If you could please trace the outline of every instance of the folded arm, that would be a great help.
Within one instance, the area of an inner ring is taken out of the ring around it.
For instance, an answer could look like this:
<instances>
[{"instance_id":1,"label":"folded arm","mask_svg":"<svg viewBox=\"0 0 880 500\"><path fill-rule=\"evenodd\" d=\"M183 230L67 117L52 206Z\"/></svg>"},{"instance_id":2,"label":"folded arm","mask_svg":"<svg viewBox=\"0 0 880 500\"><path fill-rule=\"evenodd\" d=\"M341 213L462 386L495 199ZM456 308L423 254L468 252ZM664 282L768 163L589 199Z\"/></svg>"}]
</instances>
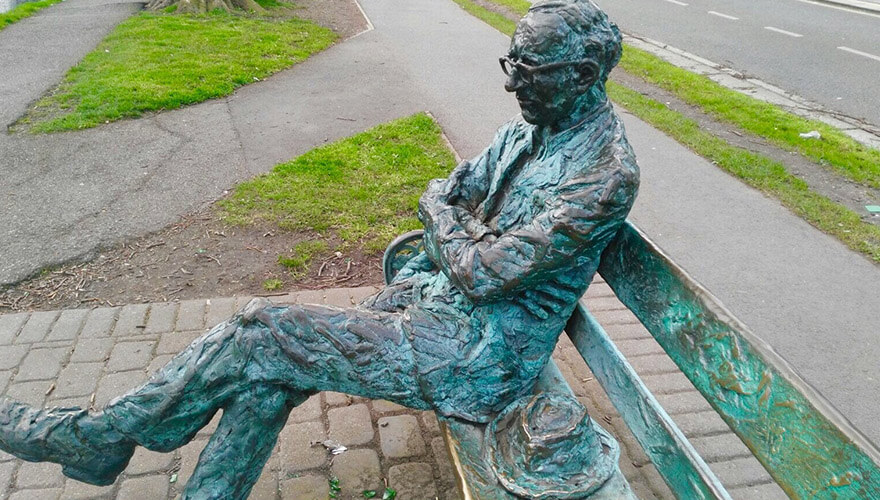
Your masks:
<instances>
[{"instance_id":1,"label":"folded arm","mask_svg":"<svg viewBox=\"0 0 880 500\"><path fill-rule=\"evenodd\" d=\"M593 174L569 181L558 190L558 196L528 224L507 233L497 235L473 216L468 208L447 201L429 191L420 201L420 217L425 225L425 246L428 256L468 298L477 304L495 301L538 286L556 272L582 264L590 245L604 245L614 234L628 212L634 198L637 182L613 157L608 164L599 166Z\"/></svg>"}]
</instances>

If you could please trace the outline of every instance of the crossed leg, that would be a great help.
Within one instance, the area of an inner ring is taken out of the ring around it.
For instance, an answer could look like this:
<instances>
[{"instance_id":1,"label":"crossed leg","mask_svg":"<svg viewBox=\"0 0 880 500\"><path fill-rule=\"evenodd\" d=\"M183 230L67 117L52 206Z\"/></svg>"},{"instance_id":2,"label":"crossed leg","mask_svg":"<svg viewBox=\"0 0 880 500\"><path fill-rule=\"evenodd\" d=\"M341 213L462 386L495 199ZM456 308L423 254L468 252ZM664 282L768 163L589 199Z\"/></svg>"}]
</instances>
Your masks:
<instances>
[{"instance_id":1,"label":"crossed leg","mask_svg":"<svg viewBox=\"0 0 880 500\"><path fill-rule=\"evenodd\" d=\"M46 460L62 463L65 473L77 479L100 484L111 483L124 468L137 445L156 451L170 451L186 444L220 409L224 412L219 425L200 458L182 498L246 498L266 462L291 409L317 391L331 390L372 398L387 399L416 409L431 409L418 384L414 358L402 314L359 309L343 309L311 305L277 307L264 300L254 300L230 320L215 327L174 358L142 386L110 402L101 412L91 413L76 409L57 412L30 409L16 403L0 402L0 448L29 460Z\"/></svg>"}]
</instances>

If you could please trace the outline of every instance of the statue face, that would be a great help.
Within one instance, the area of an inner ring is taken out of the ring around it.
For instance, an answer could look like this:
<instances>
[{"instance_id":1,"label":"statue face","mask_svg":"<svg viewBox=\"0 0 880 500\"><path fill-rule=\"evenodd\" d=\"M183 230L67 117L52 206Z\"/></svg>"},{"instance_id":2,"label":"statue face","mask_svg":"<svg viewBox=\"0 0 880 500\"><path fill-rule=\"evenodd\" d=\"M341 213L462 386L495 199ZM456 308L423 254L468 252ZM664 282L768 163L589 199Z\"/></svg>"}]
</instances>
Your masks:
<instances>
[{"instance_id":1,"label":"statue face","mask_svg":"<svg viewBox=\"0 0 880 500\"><path fill-rule=\"evenodd\" d=\"M590 63L585 65L584 61L570 60L566 56L571 53L569 29L558 15L538 12L527 15L519 24L513 36L508 55L502 62L508 77L504 89L515 94L525 120L533 124L553 127L570 121L580 111L577 107L578 98L595 82L595 75L585 75L583 71L592 72L596 64Z\"/></svg>"}]
</instances>

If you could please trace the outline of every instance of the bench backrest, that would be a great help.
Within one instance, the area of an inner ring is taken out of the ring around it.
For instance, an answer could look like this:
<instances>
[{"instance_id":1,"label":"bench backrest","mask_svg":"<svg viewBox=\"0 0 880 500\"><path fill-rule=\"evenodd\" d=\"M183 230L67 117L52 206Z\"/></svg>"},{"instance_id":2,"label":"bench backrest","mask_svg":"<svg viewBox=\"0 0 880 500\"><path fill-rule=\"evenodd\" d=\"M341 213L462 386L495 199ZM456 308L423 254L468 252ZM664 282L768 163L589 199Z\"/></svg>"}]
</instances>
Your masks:
<instances>
[{"instance_id":1,"label":"bench backrest","mask_svg":"<svg viewBox=\"0 0 880 500\"><path fill-rule=\"evenodd\" d=\"M724 308L719 301L690 277L633 225L627 223L602 255L599 272L623 304L631 310L684 373L790 497L801 499L839 498L880 499L880 452L791 368L789 364ZM585 327L589 320L575 316L570 329L577 330L579 320ZM676 471L663 469L655 462L663 476ZM591 362L587 361L594 373L602 369ZM622 415L633 408L619 408ZM612 396L616 405L620 399Z\"/></svg>"}]
</instances>

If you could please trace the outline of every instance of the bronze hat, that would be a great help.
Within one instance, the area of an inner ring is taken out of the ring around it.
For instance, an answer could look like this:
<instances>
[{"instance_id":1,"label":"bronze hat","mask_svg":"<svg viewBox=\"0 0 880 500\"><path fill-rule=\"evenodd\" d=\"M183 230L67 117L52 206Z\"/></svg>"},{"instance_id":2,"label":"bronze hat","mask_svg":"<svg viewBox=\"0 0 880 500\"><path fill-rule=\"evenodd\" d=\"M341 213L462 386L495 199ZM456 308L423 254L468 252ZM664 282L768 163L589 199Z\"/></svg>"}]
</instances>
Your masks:
<instances>
[{"instance_id":1,"label":"bronze hat","mask_svg":"<svg viewBox=\"0 0 880 500\"><path fill-rule=\"evenodd\" d=\"M485 445L490 463L499 481L508 491L530 499L553 500L582 498L597 490L615 473L619 456L619 446L614 438L589 418L586 408L574 398L564 394L548 392L519 399L510 405L488 424L485 435Z\"/></svg>"}]
</instances>

